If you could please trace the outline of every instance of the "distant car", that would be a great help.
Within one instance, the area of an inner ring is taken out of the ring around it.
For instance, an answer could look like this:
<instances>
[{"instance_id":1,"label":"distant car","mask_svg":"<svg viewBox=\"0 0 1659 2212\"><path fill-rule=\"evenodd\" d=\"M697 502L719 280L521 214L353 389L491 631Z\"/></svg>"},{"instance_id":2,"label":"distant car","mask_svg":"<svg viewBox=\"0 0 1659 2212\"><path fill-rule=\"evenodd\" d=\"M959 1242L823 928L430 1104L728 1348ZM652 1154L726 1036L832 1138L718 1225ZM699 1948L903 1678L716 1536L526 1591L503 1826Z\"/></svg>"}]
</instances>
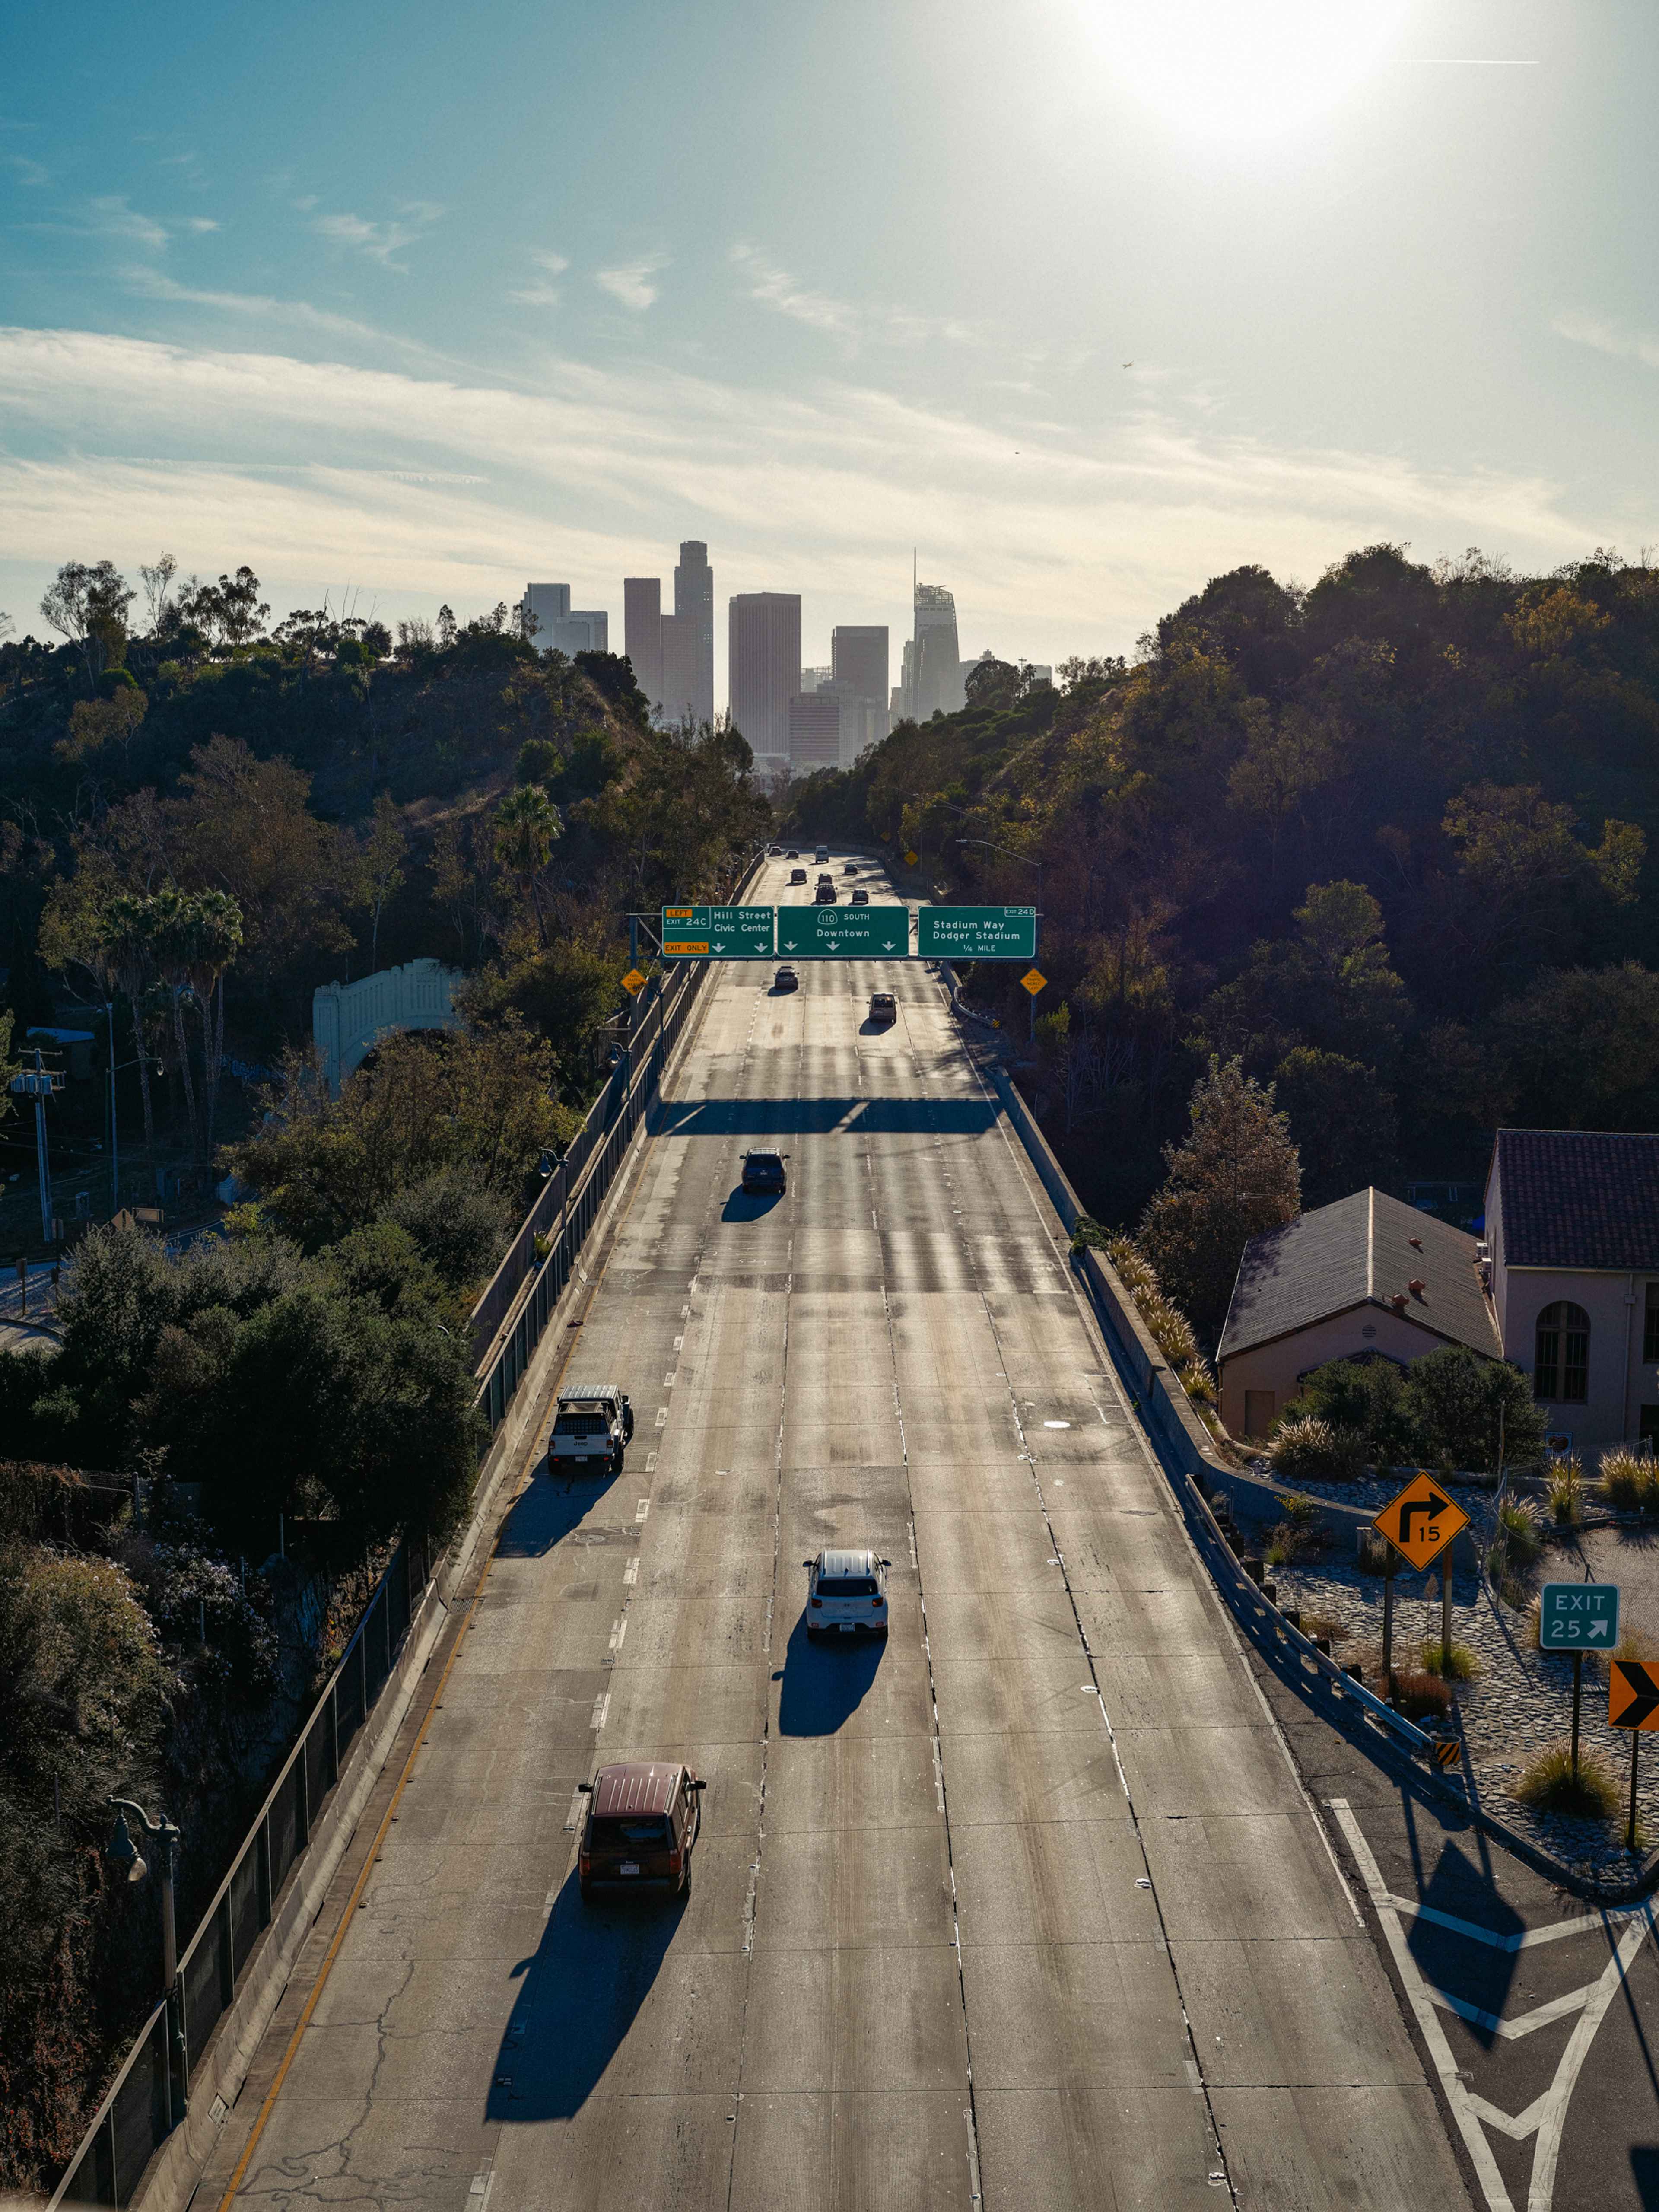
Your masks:
<instances>
[{"instance_id":1,"label":"distant car","mask_svg":"<svg viewBox=\"0 0 1659 2212\"><path fill-rule=\"evenodd\" d=\"M844 863L842 872L844 876L850 877L856 876L859 872L858 863L850 860Z\"/></svg>"},{"instance_id":2,"label":"distant car","mask_svg":"<svg viewBox=\"0 0 1659 2212\"><path fill-rule=\"evenodd\" d=\"M886 1638L889 1623L885 1573L891 1562L866 1549L825 1549L803 1563L808 1574L806 1626L809 1640L817 1641L825 1635L851 1638L865 1633Z\"/></svg>"},{"instance_id":3,"label":"distant car","mask_svg":"<svg viewBox=\"0 0 1659 2212\"><path fill-rule=\"evenodd\" d=\"M641 1760L602 1766L592 1782L577 1784L588 1801L580 1844L578 1867L580 1895L586 1900L596 1889L660 1887L684 1896L690 1887L692 1853L700 1832L702 1795L707 1784L684 1764Z\"/></svg>"},{"instance_id":4,"label":"distant car","mask_svg":"<svg viewBox=\"0 0 1659 2212\"><path fill-rule=\"evenodd\" d=\"M829 847L825 844L820 844L816 847L815 858L820 863L828 861L830 855Z\"/></svg>"},{"instance_id":5,"label":"distant car","mask_svg":"<svg viewBox=\"0 0 1659 2212\"><path fill-rule=\"evenodd\" d=\"M746 1194L783 1194L787 1190L786 1155L770 1152L750 1152L744 1155L740 1187Z\"/></svg>"},{"instance_id":6,"label":"distant car","mask_svg":"<svg viewBox=\"0 0 1659 2212\"><path fill-rule=\"evenodd\" d=\"M890 1023L896 1020L896 1002L893 993L878 991L872 994L869 1002L868 1018L872 1022Z\"/></svg>"},{"instance_id":7,"label":"distant car","mask_svg":"<svg viewBox=\"0 0 1659 2212\"><path fill-rule=\"evenodd\" d=\"M814 896L816 903L836 903L836 892L832 883L821 883L817 886Z\"/></svg>"},{"instance_id":8,"label":"distant car","mask_svg":"<svg viewBox=\"0 0 1659 2212\"><path fill-rule=\"evenodd\" d=\"M777 992L793 992L799 988L798 973L792 966L786 964L779 967L775 973L773 989Z\"/></svg>"},{"instance_id":9,"label":"distant car","mask_svg":"<svg viewBox=\"0 0 1659 2212\"><path fill-rule=\"evenodd\" d=\"M634 1433L635 1418L629 1396L612 1383L570 1387L560 1390L548 1445L548 1468L572 1472L585 1466L599 1467L612 1474L621 1472L625 1449Z\"/></svg>"},{"instance_id":10,"label":"distant car","mask_svg":"<svg viewBox=\"0 0 1659 2212\"><path fill-rule=\"evenodd\" d=\"M781 856L783 848L775 844L769 845L767 849L769 857L777 857Z\"/></svg>"},{"instance_id":11,"label":"distant car","mask_svg":"<svg viewBox=\"0 0 1659 2212\"><path fill-rule=\"evenodd\" d=\"M807 879L805 867L796 867L790 872L790 884L805 884Z\"/></svg>"},{"instance_id":12,"label":"distant car","mask_svg":"<svg viewBox=\"0 0 1659 2212\"><path fill-rule=\"evenodd\" d=\"M851 892L851 904L855 905L866 905L870 902L867 890L861 886L855 886Z\"/></svg>"},{"instance_id":13,"label":"distant car","mask_svg":"<svg viewBox=\"0 0 1659 2212\"><path fill-rule=\"evenodd\" d=\"M798 848L788 848L787 857L792 860L797 860L800 857Z\"/></svg>"}]
</instances>

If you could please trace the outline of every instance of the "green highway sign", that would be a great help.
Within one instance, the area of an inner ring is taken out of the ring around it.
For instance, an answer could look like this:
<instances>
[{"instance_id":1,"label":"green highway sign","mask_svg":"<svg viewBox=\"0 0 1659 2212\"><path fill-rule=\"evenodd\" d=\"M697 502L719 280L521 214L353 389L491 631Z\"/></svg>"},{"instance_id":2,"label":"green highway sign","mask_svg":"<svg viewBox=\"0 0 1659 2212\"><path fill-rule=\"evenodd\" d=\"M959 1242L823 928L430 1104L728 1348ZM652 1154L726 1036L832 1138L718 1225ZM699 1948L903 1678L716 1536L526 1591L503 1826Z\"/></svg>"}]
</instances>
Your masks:
<instances>
[{"instance_id":1,"label":"green highway sign","mask_svg":"<svg viewBox=\"0 0 1659 2212\"><path fill-rule=\"evenodd\" d=\"M848 906L815 905L785 906L777 909L777 952L790 957L904 958L909 955L909 908L893 905Z\"/></svg>"},{"instance_id":2,"label":"green highway sign","mask_svg":"<svg viewBox=\"0 0 1659 2212\"><path fill-rule=\"evenodd\" d=\"M1544 1584L1540 1595L1540 1641L1542 1650L1613 1650L1619 1640L1620 1587L1592 1583L1559 1583Z\"/></svg>"},{"instance_id":3,"label":"green highway sign","mask_svg":"<svg viewBox=\"0 0 1659 2212\"><path fill-rule=\"evenodd\" d=\"M922 907L918 909L920 956L950 960L1014 959L1030 962L1036 957L1036 912L1035 907Z\"/></svg>"},{"instance_id":4,"label":"green highway sign","mask_svg":"<svg viewBox=\"0 0 1659 2212\"><path fill-rule=\"evenodd\" d=\"M662 948L665 957L772 958L774 951L774 912L772 907L684 905L662 908Z\"/></svg>"}]
</instances>

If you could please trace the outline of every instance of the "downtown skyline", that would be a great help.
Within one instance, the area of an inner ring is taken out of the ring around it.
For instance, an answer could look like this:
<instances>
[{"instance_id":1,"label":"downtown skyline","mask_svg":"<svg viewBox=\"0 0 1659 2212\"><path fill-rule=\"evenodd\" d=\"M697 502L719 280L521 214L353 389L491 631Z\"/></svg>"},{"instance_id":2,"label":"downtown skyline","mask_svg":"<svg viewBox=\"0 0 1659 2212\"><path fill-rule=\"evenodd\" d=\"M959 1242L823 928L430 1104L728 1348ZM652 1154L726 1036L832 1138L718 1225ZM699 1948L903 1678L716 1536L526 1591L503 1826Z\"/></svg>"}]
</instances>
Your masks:
<instances>
[{"instance_id":1,"label":"downtown skyline","mask_svg":"<svg viewBox=\"0 0 1659 2212\"><path fill-rule=\"evenodd\" d=\"M621 625L617 586L694 530L716 547L723 593L799 587L812 662L836 622L901 623L903 551L915 542L966 611L963 649L1040 660L1121 651L1209 577L1246 562L1305 584L1356 545L1402 541L1426 562L1476 544L1527 569L1655 539L1658 345L1638 223L1656 165L1639 92L1659 65L1659 17L1634 9L1592 25L1528 1L1379 7L1362 67L1303 82L1255 138L1226 131L1216 74L1160 77L1144 42L1115 46L1106 0L969 3L942 40L925 16L863 5L782 19L733 0L682 22L623 0L604 17L493 3L481 27L428 6L341 19L300 0L279 19L138 21L94 0L69 58L34 3L0 27L0 605L24 629L60 561L110 557L130 573L165 547L199 574L249 562L277 613L329 599L385 617L478 611L550 574ZM746 157L688 204L675 152L643 119L690 102L716 131L742 125ZM836 112L839 131L804 146L804 112Z\"/></svg>"}]
</instances>

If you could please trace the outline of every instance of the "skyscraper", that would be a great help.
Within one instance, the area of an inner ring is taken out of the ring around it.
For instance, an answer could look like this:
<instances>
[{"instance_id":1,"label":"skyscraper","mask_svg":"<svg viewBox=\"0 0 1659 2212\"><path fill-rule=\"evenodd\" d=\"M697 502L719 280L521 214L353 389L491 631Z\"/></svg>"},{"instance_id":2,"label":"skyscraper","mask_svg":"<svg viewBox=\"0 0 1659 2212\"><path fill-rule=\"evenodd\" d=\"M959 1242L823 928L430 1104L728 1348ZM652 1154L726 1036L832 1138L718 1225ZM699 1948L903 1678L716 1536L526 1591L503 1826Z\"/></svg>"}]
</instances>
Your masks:
<instances>
[{"instance_id":1,"label":"skyscraper","mask_svg":"<svg viewBox=\"0 0 1659 2212\"><path fill-rule=\"evenodd\" d=\"M676 681L672 700L665 693L665 703L674 720L688 708L698 724L714 721L714 580L704 541L683 541L674 576L675 604L672 650ZM670 663L671 640L665 636L665 684Z\"/></svg>"},{"instance_id":2,"label":"skyscraper","mask_svg":"<svg viewBox=\"0 0 1659 2212\"><path fill-rule=\"evenodd\" d=\"M663 650L660 579L655 577L624 578L624 649L631 663L637 684L653 710L664 698Z\"/></svg>"},{"instance_id":3,"label":"skyscraper","mask_svg":"<svg viewBox=\"0 0 1659 2212\"><path fill-rule=\"evenodd\" d=\"M831 642L833 678L856 697L874 701L885 710L889 696L890 643L887 625L842 625L834 628Z\"/></svg>"},{"instance_id":4,"label":"skyscraper","mask_svg":"<svg viewBox=\"0 0 1659 2212\"><path fill-rule=\"evenodd\" d=\"M566 583L528 583L520 608L535 618L532 642L540 653L559 650L570 657L583 650L608 651L608 613L605 611L571 609L571 587Z\"/></svg>"},{"instance_id":5,"label":"skyscraper","mask_svg":"<svg viewBox=\"0 0 1659 2212\"><path fill-rule=\"evenodd\" d=\"M800 597L797 594L762 592L732 595L728 605L730 708L733 722L750 744L758 766L774 772L787 768L789 748L789 703L800 691Z\"/></svg>"},{"instance_id":6,"label":"skyscraper","mask_svg":"<svg viewBox=\"0 0 1659 2212\"><path fill-rule=\"evenodd\" d=\"M946 587L915 584L914 618L915 622L914 648L908 670L910 712L918 721L928 720L935 711L955 712L965 703L953 595Z\"/></svg>"},{"instance_id":7,"label":"skyscraper","mask_svg":"<svg viewBox=\"0 0 1659 2212\"><path fill-rule=\"evenodd\" d=\"M835 769L841 765L843 701L831 687L796 694L788 702L787 725L789 763L792 775L803 775L824 768Z\"/></svg>"}]
</instances>

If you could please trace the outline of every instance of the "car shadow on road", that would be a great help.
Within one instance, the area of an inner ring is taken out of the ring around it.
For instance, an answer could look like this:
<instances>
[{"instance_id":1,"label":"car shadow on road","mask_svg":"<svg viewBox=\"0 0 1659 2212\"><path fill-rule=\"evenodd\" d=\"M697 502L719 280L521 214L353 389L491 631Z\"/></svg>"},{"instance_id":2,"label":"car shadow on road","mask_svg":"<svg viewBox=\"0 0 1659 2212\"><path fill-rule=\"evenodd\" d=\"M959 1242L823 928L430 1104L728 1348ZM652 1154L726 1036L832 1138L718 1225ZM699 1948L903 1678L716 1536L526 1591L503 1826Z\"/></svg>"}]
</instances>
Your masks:
<instances>
[{"instance_id":1,"label":"car shadow on road","mask_svg":"<svg viewBox=\"0 0 1659 2212\"><path fill-rule=\"evenodd\" d=\"M785 1736L818 1736L836 1734L854 1713L873 1684L886 1649L884 1639L865 1637L841 1638L818 1644L808 1640L805 1612L794 1625L786 1651L780 1698L779 1732Z\"/></svg>"},{"instance_id":2,"label":"car shadow on road","mask_svg":"<svg viewBox=\"0 0 1659 2212\"><path fill-rule=\"evenodd\" d=\"M763 1218L780 1203L783 1193L746 1193L738 1188L730 1194L722 1209L721 1220L727 1223L751 1222Z\"/></svg>"},{"instance_id":3,"label":"car shadow on road","mask_svg":"<svg viewBox=\"0 0 1659 2212\"><path fill-rule=\"evenodd\" d=\"M607 1474L566 1475L549 1473L544 1462L505 1517L496 1550L502 1558L540 1558L550 1553L575 1528L618 1479Z\"/></svg>"},{"instance_id":4,"label":"car shadow on road","mask_svg":"<svg viewBox=\"0 0 1659 2212\"><path fill-rule=\"evenodd\" d=\"M574 1867L559 1892L537 1950L511 1970L520 1985L498 2050L485 2117L510 2124L573 2118L598 2087L648 1996L684 1913L684 1900L654 1893L582 1901Z\"/></svg>"}]
</instances>

